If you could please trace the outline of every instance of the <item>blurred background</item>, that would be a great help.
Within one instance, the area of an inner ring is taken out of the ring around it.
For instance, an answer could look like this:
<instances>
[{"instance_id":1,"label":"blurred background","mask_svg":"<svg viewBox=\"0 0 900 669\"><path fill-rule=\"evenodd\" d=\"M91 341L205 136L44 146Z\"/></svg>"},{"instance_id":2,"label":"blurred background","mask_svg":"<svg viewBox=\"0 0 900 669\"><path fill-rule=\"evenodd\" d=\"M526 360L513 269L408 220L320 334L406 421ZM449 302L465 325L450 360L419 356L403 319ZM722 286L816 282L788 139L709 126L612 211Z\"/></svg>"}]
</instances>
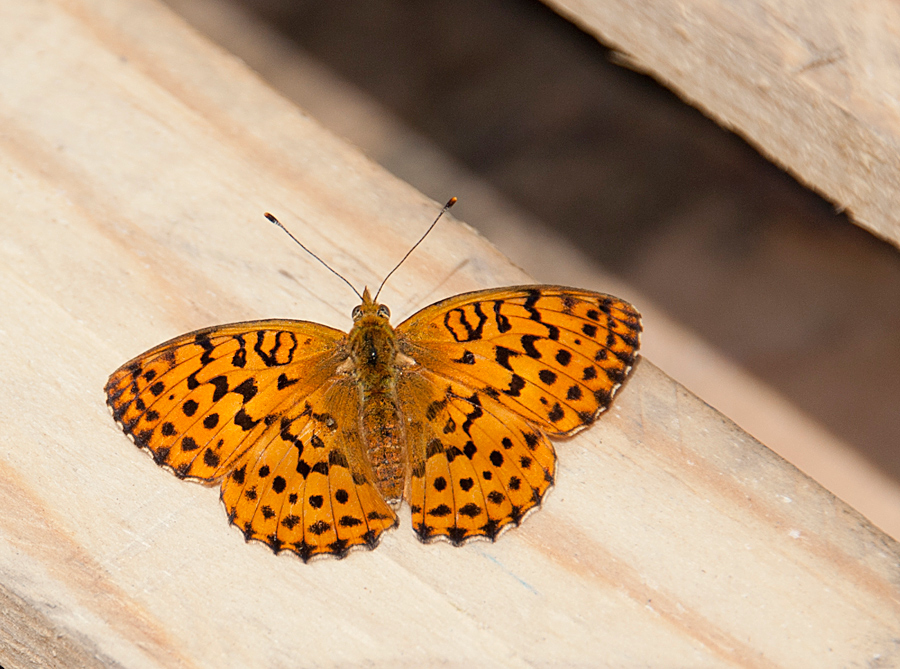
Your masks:
<instances>
[{"instance_id":1,"label":"blurred background","mask_svg":"<svg viewBox=\"0 0 900 669\"><path fill-rule=\"evenodd\" d=\"M893 535L900 536L900 251L859 228L826 201L768 161L740 137L725 130L650 78L621 66L628 62L536 0L443 0L439 1L165 0L191 24L244 61L316 119L401 178L442 204L453 194L461 199L453 215L473 226L539 282L569 284L605 291L633 300L645 315L644 352L648 359Z\"/></svg>"}]
</instances>

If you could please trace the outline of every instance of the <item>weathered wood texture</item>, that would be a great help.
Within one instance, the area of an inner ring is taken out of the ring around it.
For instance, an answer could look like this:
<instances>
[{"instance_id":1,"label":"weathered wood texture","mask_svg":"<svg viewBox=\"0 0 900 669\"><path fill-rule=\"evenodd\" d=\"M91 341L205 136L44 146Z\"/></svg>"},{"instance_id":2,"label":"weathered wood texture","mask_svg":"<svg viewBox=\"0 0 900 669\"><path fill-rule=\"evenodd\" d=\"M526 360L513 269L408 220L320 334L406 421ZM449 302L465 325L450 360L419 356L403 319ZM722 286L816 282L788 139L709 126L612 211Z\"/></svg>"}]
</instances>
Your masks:
<instances>
[{"instance_id":1,"label":"weathered wood texture","mask_svg":"<svg viewBox=\"0 0 900 669\"><path fill-rule=\"evenodd\" d=\"M591 285L616 294L629 294L639 301L647 327L641 345L647 356L681 383L861 513L893 538L900 539L900 485L757 377L743 369L697 333L679 323L645 295L635 296L632 286L620 291L616 279L589 257L584 246L567 238L525 211L521 203L502 195L482 178L439 149L359 89L349 85L265 21L232 0L165 0L184 20L240 58L282 93L336 134L356 145L367 155L425 193L443 201L451 192L462 197L454 212L471 223L517 265L542 282L576 286ZM862 339L872 337L871 303L866 305L870 328L854 334ZM789 262L810 270L803 258L795 258L788 248ZM829 286L820 285L824 301L836 297ZM807 320L823 318L819 313L791 314ZM891 364L882 359L884 374L890 374ZM841 295L852 297L855 291L848 286ZM751 296L758 287L748 285L745 294ZM692 232L684 228L679 234L691 238ZM771 242L773 247L784 249L783 243ZM787 240L791 238L789 227L784 227ZM856 397L857 405L864 405L866 400ZM876 379L872 387L883 389ZM304 33L315 27L306 24ZM857 372L865 377L864 366ZM844 331L837 322L832 327ZM424 20L434 23L433 15Z\"/></svg>"},{"instance_id":2,"label":"weathered wood texture","mask_svg":"<svg viewBox=\"0 0 900 669\"><path fill-rule=\"evenodd\" d=\"M193 327L249 318L298 316L346 328L354 301L348 290L261 219L265 209L280 215L307 242L357 283L378 280L429 221L436 206L362 157L260 83L240 63L200 39L164 8L145 0L25 1L0 3L0 199L0 377L0 663L4 666L246 667L371 664L377 666L468 665L839 666L900 663L900 548L857 514L643 360L607 417L577 438L561 443L558 484L542 509L494 544L422 546L405 522L374 552L306 565L290 555L277 556L228 527L215 490L182 482L158 468L123 436L104 409L102 388L108 373L134 354ZM411 258L383 295L398 319L437 298L467 289L527 279L466 226L447 223Z\"/></svg>"},{"instance_id":3,"label":"weathered wood texture","mask_svg":"<svg viewBox=\"0 0 900 669\"><path fill-rule=\"evenodd\" d=\"M651 74L723 125L741 134L769 157L850 214L855 222L900 247L900 46L900 5L890 0L856 2L799 0L726 3L715 0L689 0L675 3L659 0L636 3L619 0L545 0L548 5L623 53L623 63Z\"/></svg>"}]
</instances>

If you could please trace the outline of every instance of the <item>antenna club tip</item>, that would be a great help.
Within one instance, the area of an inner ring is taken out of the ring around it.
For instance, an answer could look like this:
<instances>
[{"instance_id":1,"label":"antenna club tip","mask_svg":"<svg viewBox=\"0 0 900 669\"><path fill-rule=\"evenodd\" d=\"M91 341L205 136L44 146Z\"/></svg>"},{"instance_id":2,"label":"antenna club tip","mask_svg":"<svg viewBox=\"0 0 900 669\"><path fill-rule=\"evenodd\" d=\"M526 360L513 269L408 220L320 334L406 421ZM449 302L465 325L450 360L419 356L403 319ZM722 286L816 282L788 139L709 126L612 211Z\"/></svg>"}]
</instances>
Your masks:
<instances>
[{"instance_id":1,"label":"antenna club tip","mask_svg":"<svg viewBox=\"0 0 900 669\"><path fill-rule=\"evenodd\" d=\"M269 220L271 222L277 225L279 222L271 213L265 212L264 214L265 218Z\"/></svg>"},{"instance_id":2,"label":"antenna club tip","mask_svg":"<svg viewBox=\"0 0 900 669\"><path fill-rule=\"evenodd\" d=\"M454 196L449 199L444 208L448 209L454 205L458 200L458 198Z\"/></svg>"}]
</instances>

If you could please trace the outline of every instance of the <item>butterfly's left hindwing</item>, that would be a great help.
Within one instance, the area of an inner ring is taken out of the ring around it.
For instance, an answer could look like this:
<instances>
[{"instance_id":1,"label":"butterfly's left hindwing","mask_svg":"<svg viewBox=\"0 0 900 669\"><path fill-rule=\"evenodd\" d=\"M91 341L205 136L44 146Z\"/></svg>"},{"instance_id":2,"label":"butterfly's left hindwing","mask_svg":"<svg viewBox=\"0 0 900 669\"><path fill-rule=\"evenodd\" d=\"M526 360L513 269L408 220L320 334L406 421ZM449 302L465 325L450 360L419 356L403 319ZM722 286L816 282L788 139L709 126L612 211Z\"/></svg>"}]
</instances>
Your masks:
<instances>
[{"instance_id":1,"label":"butterfly's left hindwing","mask_svg":"<svg viewBox=\"0 0 900 669\"><path fill-rule=\"evenodd\" d=\"M457 546L474 537L482 536L493 540L508 526L518 524L530 510L537 506L552 483L555 467L555 453L547 437L520 416L483 394L440 377L423 368L418 368L403 375L398 388L398 396L405 415L409 415L407 432L408 450L411 466L408 493L414 531L423 542L445 537Z\"/></svg>"}]
</instances>

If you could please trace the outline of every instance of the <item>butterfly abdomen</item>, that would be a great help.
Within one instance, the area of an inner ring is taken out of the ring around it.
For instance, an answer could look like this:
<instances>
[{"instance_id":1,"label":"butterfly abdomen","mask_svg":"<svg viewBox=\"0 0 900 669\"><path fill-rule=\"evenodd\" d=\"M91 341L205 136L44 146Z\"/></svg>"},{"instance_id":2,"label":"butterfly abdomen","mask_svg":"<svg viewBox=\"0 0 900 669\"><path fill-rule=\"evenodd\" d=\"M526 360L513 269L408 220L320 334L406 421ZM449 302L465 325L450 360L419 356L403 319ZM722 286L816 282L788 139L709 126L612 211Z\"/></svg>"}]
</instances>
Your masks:
<instances>
[{"instance_id":1,"label":"butterfly abdomen","mask_svg":"<svg viewBox=\"0 0 900 669\"><path fill-rule=\"evenodd\" d=\"M397 347L395 334L385 318L370 317L360 319L350 335L350 349L357 383L360 393L361 417L361 430L367 458L374 474L376 486L387 502L396 507L402 499L405 469L402 457L403 436L396 396L396 357Z\"/></svg>"},{"instance_id":2,"label":"butterfly abdomen","mask_svg":"<svg viewBox=\"0 0 900 669\"><path fill-rule=\"evenodd\" d=\"M404 467L402 460L402 434L396 404L388 397L374 397L363 404L363 437L366 448L366 454L373 467L377 487L389 504L396 507L401 501L403 489Z\"/></svg>"}]
</instances>

